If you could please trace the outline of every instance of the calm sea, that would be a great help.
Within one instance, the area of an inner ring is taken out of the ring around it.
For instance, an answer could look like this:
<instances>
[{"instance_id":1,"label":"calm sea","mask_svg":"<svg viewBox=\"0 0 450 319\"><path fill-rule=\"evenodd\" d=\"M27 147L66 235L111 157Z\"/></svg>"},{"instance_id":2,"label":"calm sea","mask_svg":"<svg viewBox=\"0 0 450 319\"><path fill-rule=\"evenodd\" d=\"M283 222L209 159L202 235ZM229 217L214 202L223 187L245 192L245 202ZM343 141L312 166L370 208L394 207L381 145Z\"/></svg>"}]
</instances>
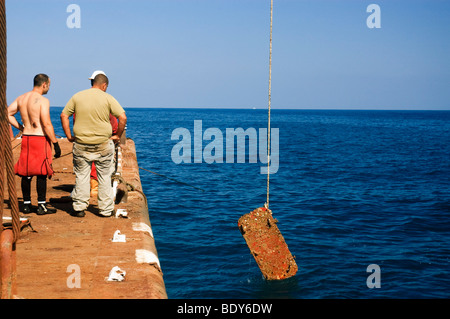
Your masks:
<instances>
[{"instance_id":1,"label":"calm sea","mask_svg":"<svg viewBox=\"0 0 450 319\"><path fill-rule=\"evenodd\" d=\"M237 227L239 217L264 204L266 200L266 176L259 171L265 165L258 156L257 163L249 163L250 149L246 148L246 163L226 162L226 129L267 128L267 110L167 109L127 109L128 123L127 136L135 140L139 165L168 178L140 170L141 181L148 200L150 217L169 298L450 298L450 111L361 111L339 110L272 110L271 126L279 130L279 169L270 178L270 207L284 237L299 266L298 275L287 280L275 282L265 281ZM194 146L194 120L201 120L203 134L210 127L223 135L223 163L194 163L195 146L203 150L212 140L204 140ZM171 139L172 132L178 128L185 128L191 135L192 163L175 164L171 155L173 147L180 141ZM59 119L61 108L51 108L56 133L62 135ZM379 266L379 274L368 270L369 264ZM381 288L368 288L368 277L372 283L378 283Z\"/></svg>"}]
</instances>

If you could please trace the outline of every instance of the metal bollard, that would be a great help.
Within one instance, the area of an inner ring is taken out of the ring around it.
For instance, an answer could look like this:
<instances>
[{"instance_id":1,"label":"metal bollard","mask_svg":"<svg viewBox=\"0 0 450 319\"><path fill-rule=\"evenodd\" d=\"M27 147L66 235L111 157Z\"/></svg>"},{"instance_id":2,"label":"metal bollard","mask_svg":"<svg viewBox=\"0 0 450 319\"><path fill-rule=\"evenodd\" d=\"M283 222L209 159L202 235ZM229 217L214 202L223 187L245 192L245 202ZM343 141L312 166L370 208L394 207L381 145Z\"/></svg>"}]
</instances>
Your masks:
<instances>
[{"instance_id":1,"label":"metal bollard","mask_svg":"<svg viewBox=\"0 0 450 319\"><path fill-rule=\"evenodd\" d=\"M126 140L127 140L126 136L127 126L125 126L125 128L122 135L121 134L120 140L120 144L122 145L126 145Z\"/></svg>"},{"instance_id":2,"label":"metal bollard","mask_svg":"<svg viewBox=\"0 0 450 319\"><path fill-rule=\"evenodd\" d=\"M0 253L1 275L1 299L11 299L17 294L16 287L16 255L13 231L10 229L4 229L1 234L0 239Z\"/></svg>"}]
</instances>

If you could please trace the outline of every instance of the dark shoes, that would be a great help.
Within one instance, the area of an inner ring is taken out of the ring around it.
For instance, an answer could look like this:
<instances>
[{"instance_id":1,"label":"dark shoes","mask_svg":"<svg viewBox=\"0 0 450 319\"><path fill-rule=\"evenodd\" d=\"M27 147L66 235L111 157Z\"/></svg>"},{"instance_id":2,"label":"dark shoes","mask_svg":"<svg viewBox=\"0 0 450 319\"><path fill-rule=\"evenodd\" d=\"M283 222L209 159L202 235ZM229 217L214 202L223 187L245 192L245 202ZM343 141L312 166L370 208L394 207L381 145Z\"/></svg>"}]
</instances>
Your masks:
<instances>
[{"instance_id":1,"label":"dark shoes","mask_svg":"<svg viewBox=\"0 0 450 319\"><path fill-rule=\"evenodd\" d=\"M85 211L78 211L74 210L71 212L71 216L76 217L84 217L85 215ZM98 213L98 216L103 217L109 217L113 216L113 211L109 212L101 213Z\"/></svg>"},{"instance_id":2,"label":"dark shoes","mask_svg":"<svg viewBox=\"0 0 450 319\"><path fill-rule=\"evenodd\" d=\"M23 211L24 214L28 214L31 213L32 209L32 208L31 204L24 204Z\"/></svg>"},{"instance_id":3,"label":"dark shoes","mask_svg":"<svg viewBox=\"0 0 450 319\"><path fill-rule=\"evenodd\" d=\"M52 214L56 213L57 210L56 209L47 207L46 204L38 204L37 215L41 215Z\"/></svg>"},{"instance_id":4,"label":"dark shoes","mask_svg":"<svg viewBox=\"0 0 450 319\"><path fill-rule=\"evenodd\" d=\"M22 213L23 212L25 214L29 214L32 212L36 212L38 216L39 215L53 214L57 212L57 210L53 208L49 208L46 204L38 204L37 210L37 212L35 208L34 210L31 204L24 204Z\"/></svg>"},{"instance_id":5,"label":"dark shoes","mask_svg":"<svg viewBox=\"0 0 450 319\"><path fill-rule=\"evenodd\" d=\"M113 215L113 211L109 211L111 212L103 212L99 213L99 216L102 217L111 217Z\"/></svg>"},{"instance_id":6,"label":"dark shoes","mask_svg":"<svg viewBox=\"0 0 450 319\"><path fill-rule=\"evenodd\" d=\"M83 211L77 211L73 210L71 214L71 216L76 217L83 217L85 216L85 212Z\"/></svg>"}]
</instances>

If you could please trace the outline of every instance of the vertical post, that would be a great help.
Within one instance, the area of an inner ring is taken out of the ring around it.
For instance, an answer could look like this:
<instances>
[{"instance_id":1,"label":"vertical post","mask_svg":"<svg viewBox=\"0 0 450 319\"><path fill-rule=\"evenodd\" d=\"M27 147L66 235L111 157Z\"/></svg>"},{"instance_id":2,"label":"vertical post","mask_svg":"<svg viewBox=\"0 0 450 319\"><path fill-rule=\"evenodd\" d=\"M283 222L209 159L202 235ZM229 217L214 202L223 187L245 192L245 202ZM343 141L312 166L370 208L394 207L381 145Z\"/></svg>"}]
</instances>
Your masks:
<instances>
[{"instance_id":1,"label":"vertical post","mask_svg":"<svg viewBox=\"0 0 450 319\"><path fill-rule=\"evenodd\" d=\"M17 294L16 287L16 258L16 254L13 231L10 229L4 229L0 237L0 248L1 270L1 299L11 299Z\"/></svg>"},{"instance_id":2,"label":"vertical post","mask_svg":"<svg viewBox=\"0 0 450 319\"><path fill-rule=\"evenodd\" d=\"M126 139L127 141L126 134L127 126L125 126L125 128L122 135L121 134L120 140L120 144L122 145L126 145Z\"/></svg>"}]
</instances>

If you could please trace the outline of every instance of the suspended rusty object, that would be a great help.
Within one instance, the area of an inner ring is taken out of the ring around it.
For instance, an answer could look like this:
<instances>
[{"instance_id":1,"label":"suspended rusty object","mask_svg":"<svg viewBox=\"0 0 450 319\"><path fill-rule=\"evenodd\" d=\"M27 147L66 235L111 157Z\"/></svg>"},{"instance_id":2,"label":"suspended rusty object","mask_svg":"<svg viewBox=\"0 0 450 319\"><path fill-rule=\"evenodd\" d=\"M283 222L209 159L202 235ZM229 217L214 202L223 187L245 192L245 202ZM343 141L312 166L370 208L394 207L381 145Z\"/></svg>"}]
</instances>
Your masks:
<instances>
[{"instance_id":1,"label":"suspended rusty object","mask_svg":"<svg viewBox=\"0 0 450 319\"><path fill-rule=\"evenodd\" d=\"M260 207L247 214L243 215L238 222L238 226L249 248L265 279L270 280L275 280L286 279L293 276L297 273L298 269L294 256L290 252L286 243L277 225L277 220L273 218L271 210L264 207Z\"/></svg>"},{"instance_id":2,"label":"suspended rusty object","mask_svg":"<svg viewBox=\"0 0 450 319\"><path fill-rule=\"evenodd\" d=\"M269 62L268 123L267 163L267 200L265 205L241 217L238 222L238 226L249 248L265 278L269 280L276 280L285 279L294 276L298 269L297 265L294 258L290 252L287 245L276 224L277 220L272 217L272 212L268 209L269 205L270 168L271 162L270 158L271 150L270 152L271 107L271 83L272 49L273 2L273 0L271 0L270 13L270 39Z\"/></svg>"}]
</instances>

